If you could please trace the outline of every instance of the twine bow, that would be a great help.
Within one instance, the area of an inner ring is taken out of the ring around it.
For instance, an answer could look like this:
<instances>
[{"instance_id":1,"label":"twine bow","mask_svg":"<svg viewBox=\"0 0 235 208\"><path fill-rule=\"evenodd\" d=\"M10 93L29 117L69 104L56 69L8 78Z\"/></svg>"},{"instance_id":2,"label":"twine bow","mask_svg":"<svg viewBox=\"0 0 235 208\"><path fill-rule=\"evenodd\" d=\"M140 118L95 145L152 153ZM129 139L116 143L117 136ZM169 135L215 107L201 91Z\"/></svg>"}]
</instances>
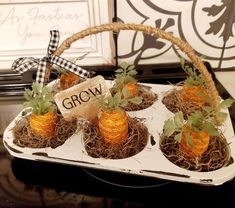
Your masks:
<instances>
[{"instance_id":1,"label":"twine bow","mask_svg":"<svg viewBox=\"0 0 235 208\"><path fill-rule=\"evenodd\" d=\"M59 43L59 31L53 30L51 32L50 30L51 37L49 43L49 45L47 51L47 56L42 58L43 59L38 59L31 57L22 57L15 60L12 65L12 69L17 72L21 74L32 68L36 67L37 65L37 71L36 82L37 82L43 85L45 80L46 67L47 63L54 64L55 64L72 72L78 75L83 78L88 78L90 74L87 70L83 69L77 65L72 62L58 56L52 54L56 51Z\"/></svg>"}]
</instances>

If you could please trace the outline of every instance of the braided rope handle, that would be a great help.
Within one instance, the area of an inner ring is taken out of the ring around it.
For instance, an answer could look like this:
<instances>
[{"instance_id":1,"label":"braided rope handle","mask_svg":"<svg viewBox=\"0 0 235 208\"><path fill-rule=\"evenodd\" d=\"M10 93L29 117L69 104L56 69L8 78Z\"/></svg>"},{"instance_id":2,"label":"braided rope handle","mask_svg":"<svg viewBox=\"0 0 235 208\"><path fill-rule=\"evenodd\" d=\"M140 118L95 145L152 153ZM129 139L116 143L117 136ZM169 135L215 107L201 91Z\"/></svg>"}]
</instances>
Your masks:
<instances>
[{"instance_id":1,"label":"braided rope handle","mask_svg":"<svg viewBox=\"0 0 235 208\"><path fill-rule=\"evenodd\" d=\"M206 87L210 100L211 107L216 110L219 104L219 96L217 90L210 74L200 58L196 55L194 51L190 45L179 38L174 36L170 33L157 28L140 24L124 23L112 23L108 24L105 24L88 28L79 32L64 40L54 53L54 55L60 56L66 49L69 49L71 44L76 41L90 35L95 34L106 31L111 31L118 32L121 30L130 30L139 31L157 38L161 38L169 41L173 44L177 46L180 50L186 54L191 61L195 68L200 72L203 77L206 84ZM50 67L47 67L47 75L50 74Z\"/></svg>"}]
</instances>

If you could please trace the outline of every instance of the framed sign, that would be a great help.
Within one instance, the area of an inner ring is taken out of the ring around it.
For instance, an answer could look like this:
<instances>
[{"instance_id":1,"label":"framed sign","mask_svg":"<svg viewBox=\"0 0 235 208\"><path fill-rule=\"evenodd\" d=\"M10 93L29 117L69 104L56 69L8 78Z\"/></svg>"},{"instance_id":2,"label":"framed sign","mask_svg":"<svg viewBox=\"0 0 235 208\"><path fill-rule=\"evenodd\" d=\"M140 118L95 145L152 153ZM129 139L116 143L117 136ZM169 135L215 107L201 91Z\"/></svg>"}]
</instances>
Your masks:
<instances>
[{"instance_id":1,"label":"framed sign","mask_svg":"<svg viewBox=\"0 0 235 208\"><path fill-rule=\"evenodd\" d=\"M75 33L92 26L101 24L111 22L112 18L112 1L106 0L43 0L39 1L21 0L4 0L0 2L0 29L1 33L0 38L0 69L9 69L13 61L18 58L21 57L29 56L37 58L41 58L46 55L50 34L50 30L60 30L60 43L68 37ZM79 65L110 65L114 64L113 55L114 50L112 36L108 33L102 33L100 34L90 36L76 42L61 56L65 58L76 57L89 53L84 59L79 61Z\"/></svg>"}]
</instances>

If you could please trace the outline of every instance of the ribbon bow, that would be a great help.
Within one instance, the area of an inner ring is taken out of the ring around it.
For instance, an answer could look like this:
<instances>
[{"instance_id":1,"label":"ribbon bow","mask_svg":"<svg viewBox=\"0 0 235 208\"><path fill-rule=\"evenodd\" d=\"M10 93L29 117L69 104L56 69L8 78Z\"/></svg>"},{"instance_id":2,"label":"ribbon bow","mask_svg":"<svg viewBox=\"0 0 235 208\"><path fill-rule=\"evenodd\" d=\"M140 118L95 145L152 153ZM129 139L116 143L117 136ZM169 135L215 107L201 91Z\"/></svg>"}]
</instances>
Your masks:
<instances>
[{"instance_id":1,"label":"ribbon bow","mask_svg":"<svg viewBox=\"0 0 235 208\"><path fill-rule=\"evenodd\" d=\"M57 48L59 43L59 31L53 30L51 32L50 30L51 37L49 43L49 45L47 51L47 56L42 58L43 59L36 59L32 57L22 57L15 60L12 65L12 69L17 72L21 74L34 67L37 66L37 71L36 82L37 82L43 85L44 83L46 68L46 64L48 63L55 64L72 72L78 75L83 78L88 78L90 74L87 70L83 69L77 65L72 62L58 56L53 55Z\"/></svg>"}]
</instances>

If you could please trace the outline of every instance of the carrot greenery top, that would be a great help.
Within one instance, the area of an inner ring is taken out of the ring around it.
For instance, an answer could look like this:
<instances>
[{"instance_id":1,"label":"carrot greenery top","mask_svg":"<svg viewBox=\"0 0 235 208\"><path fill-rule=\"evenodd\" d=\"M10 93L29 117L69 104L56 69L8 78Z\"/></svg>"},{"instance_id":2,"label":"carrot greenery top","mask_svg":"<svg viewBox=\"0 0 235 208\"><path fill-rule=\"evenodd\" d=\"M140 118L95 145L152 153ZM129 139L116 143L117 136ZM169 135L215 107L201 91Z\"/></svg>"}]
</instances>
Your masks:
<instances>
[{"instance_id":1,"label":"carrot greenery top","mask_svg":"<svg viewBox=\"0 0 235 208\"><path fill-rule=\"evenodd\" d=\"M234 101L233 99L226 99L220 103L219 107L217 111L218 112L213 111L211 107L205 106L202 111L196 111L191 114L186 121L185 119L184 121L183 114L181 111L177 112L173 118L165 121L163 129L163 133L164 135L169 137L170 136L174 133L176 133L175 138L176 141L180 142L182 135L183 132L186 132L186 140L189 145L191 144L190 131L198 132L201 131L207 132L210 136L214 136L219 135L219 133L217 129L218 123L218 118L221 123L225 121L228 115L228 114L220 110L225 109L231 106Z\"/></svg>"},{"instance_id":2,"label":"carrot greenery top","mask_svg":"<svg viewBox=\"0 0 235 208\"><path fill-rule=\"evenodd\" d=\"M182 58L181 57L180 62L182 68L188 76L186 80L184 82L185 85L190 86L205 86L205 82L201 74L198 74L195 68L190 66L186 64L184 59Z\"/></svg>"},{"instance_id":3,"label":"carrot greenery top","mask_svg":"<svg viewBox=\"0 0 235 208\"><path fill-rule=\"evenodd\" d=\"M135 83L138 81L135 79L135 75L137 75L137 72L134 65L129 65L128 63L124 62L120 64L118 69L116 71L115 69L116 75L115 75L116 77L115 82L117 86L118 89L122 89L124 85L124 84L129 83Z\"/></svg>"},{"instance_id":4,"label":"carrot greenery top","mask_svg":"<svg viewBox=\"0 0 235 208\"><path fill-rule=\"evenodd\" d=\"M38 83L34 82L32 85L32 90L26 89L24 93L24 96L26 100L26 102L24 103L26 107L30 107L33 114L38 115L42 115L48 112L53 111L54 107L53 101L53 97L52 93L48 87L43 87Z\"/></svg>"},{"instance_id":5,"label":"carrot greenery top","mask_svg":"<svg viewBox=\"0 0 235 208\"><path fill-rule=\"evenodd\" d=\"M102 97L98 97L99 105L102 111L110 111L114 110L116 111L120 110L120 109L125 107L128 103L129 102L136 103L134 104L139 104L142 102L142 98L140 96L136 96L132 98L130 98L130 93L128 89L127 88L123 88L122 91L118 91L114 96L111 96L105 99Z\"/></svg>"}]
</instances>

